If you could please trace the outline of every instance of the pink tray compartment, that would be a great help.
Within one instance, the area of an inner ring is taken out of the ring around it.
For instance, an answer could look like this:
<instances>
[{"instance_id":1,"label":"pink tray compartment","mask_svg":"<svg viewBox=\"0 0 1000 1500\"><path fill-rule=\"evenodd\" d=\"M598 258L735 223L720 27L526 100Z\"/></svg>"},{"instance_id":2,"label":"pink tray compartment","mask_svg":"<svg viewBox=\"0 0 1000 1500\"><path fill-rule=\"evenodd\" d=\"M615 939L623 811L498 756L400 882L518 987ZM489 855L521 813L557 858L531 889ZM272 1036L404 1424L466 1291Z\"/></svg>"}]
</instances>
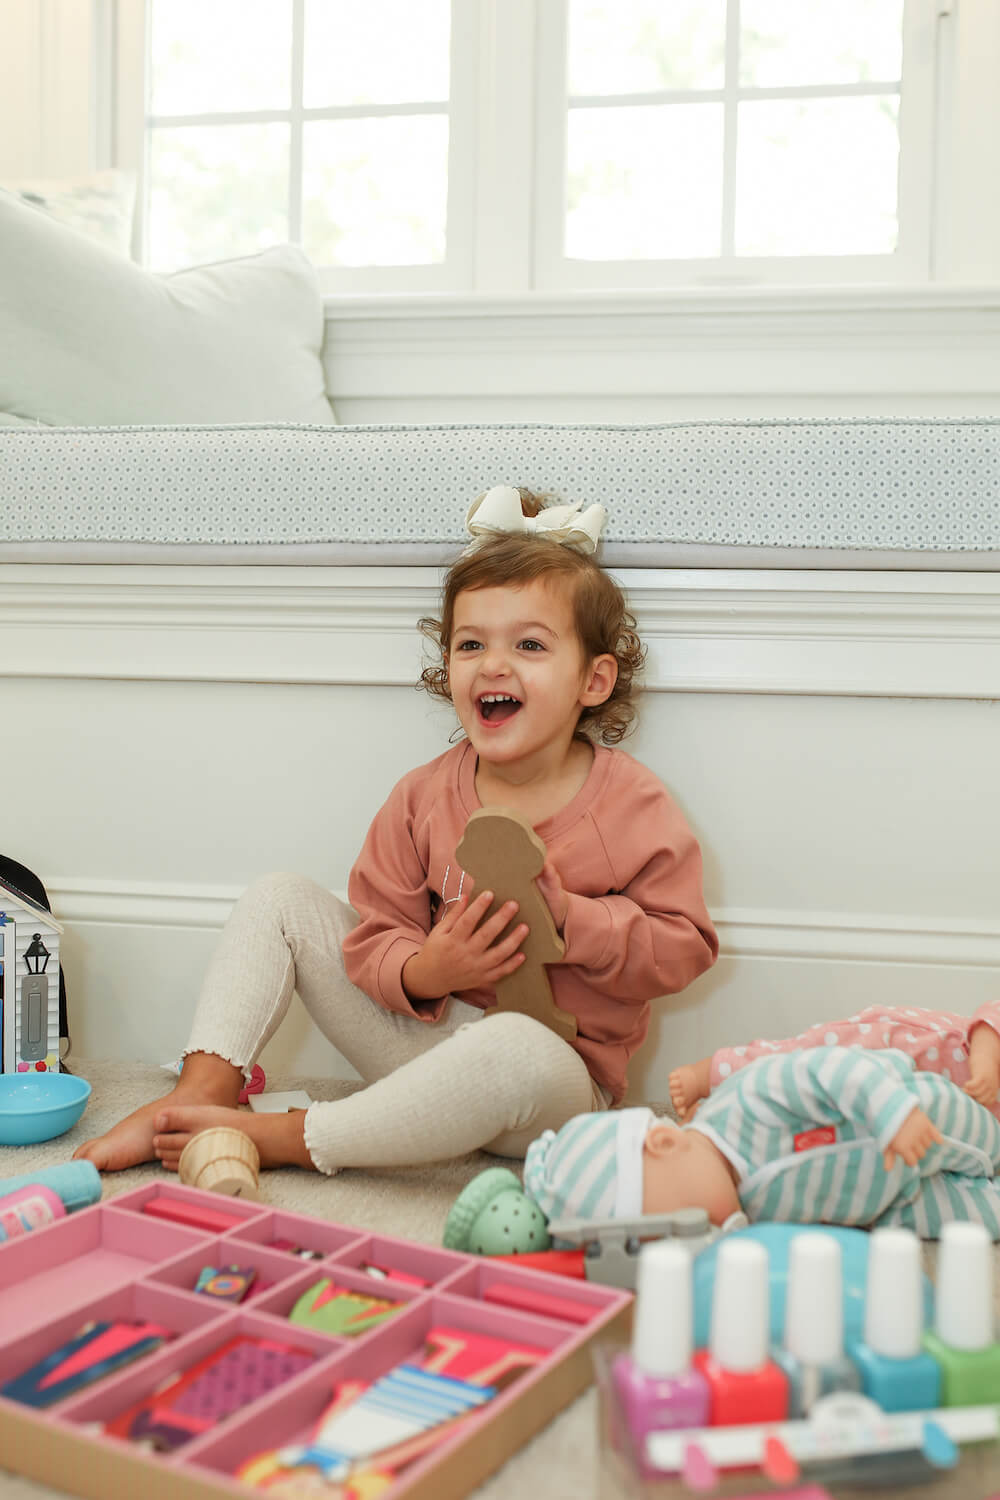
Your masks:
<instances>
[{"instance_id":1,"label":"pink tray compartment","mask_svg":"<svg viewBox=\"0 0 1000 1500\"><path fill-rule=\"evenodd\" d=\"M255 1304L261 1310L287 1320L292 1308L305 1291L322 1280L328 1280L347 1290L398 1304L401 1309L416 1298L425 1295L420 1289L399 1283L377 1279L334 1260L330 1259L322 1262L307 1263L303 1274L261 1296Z\"/></svg>"},{"instance_id":2,"label":"pink tray compartment","mask_svg":"<svg viewBox=\"0 0 1000 1500\"><path fill-rule=\"evenodd\" d=\"M65 1403L59 1415L76 1423L107 1422L136 1402L146 1397L175 1375L191 1368L235 1336L244 1335L276 1341L311 1354L315 1362L286 1383L291 1387L320 1368L326 1368L332 1356L343 1351L344 1343L299 1327L249 1313L234 1313L196 1335L166 1346L145 1363L141 1372L130 1379L126 1371ZM273 1398L273 1394L248 1405L214 1431L220 1432L231 1423L254 1425L258 1408ZM108 1436L108 1441L125 1441L114 1436Z\"/></svg>"},{"instance_id":3,"label":"pink tray compartment","mask_svg":"<svg viewBox=\"0 0 1000 1500\"><path fill-rule=\"evenodd\" d=\"M287 1240L306 1249L318 1251L324 1259L365 1236L365 1231L291 1213L266 1210L237 1228L228 1236L232 1241L234 1259L238 1258L238 1244L248 1243L270 1248L275 1240ZM293 1259L290 1251L278 1251Z\"/></svg>"},{"instance_id":4,"label":"pink tray compartment","mask_svg":"<svg viewBox=\"0 0 1000 1500\"><path fill-rule=\"evenodd\" d=\"M186 1230L148 1220L137 1227L98 1209L75 1214L5 1245L0 1260L0 1326L5 1344L32 1328L39 1327L149 1272L151 1264L162 1262L197 1243L197 1237Z\"/></svg>"},{"instance_id":5,"label":"pink tray compartment","mask_svg":"<svg viewBox=\"0 0 1000 1500\"><path fill-rule=\"evenodd\" d=\"M116 1197L104 1206L108 1212L119 1212L141 1215L146 1222L166 1223L171 1222L145 1213L144 1206L154 1197L169 1198L198 1207L204 1207L213 1215L223 1214L232 1221L231 1226L234 1230L244 1227L247 1223L265 1216L265 1212L260 1205L236 1198L215 1194L208 1194L184 1186L174 1180L167 1179L160 1182L148 1184ZM216 1234L227 1230L195 1228L185 1225L189 1232Z\"/></svg>"},{"instance_id":6,"label":"pink tray compartment","mask_svg":"<svg viewBox=\"0 0 1000 1500\"><path fill-rule=\"evenodd\" d=\"M598 1319L607 1307L606 1288L597 1284L483 1257L467 1267L442 1289L453 1295L486 1301L501 1311L507 1304L492 1302L484 1295L493 1287L511 1288L515 1293L519 1289L552 1302L551 1312L543 1313L540 1308L531 1310L531 1315L552 1318L558 1322L581 1324L573 1317L561 1316L558 1307L560 1301L589 1307L593 1319Z\"/></svg>"},{"instance_id":7,"label":"pink tray compartment","mask_svg":"<svg viewBox=\"0 0 1000 1500\"><path fill-rule=\"evenodd\" d=\"M195 1299L178 1295L171 1290L139 1283L131 1283L97 1300L84 1304L0 1347L0 1384L11 1380L67 1342L88 1322L104 1320L152 1321L163 1325L179 1336L210 1322L218 1316L211 1308L203 1309ZM135 1371L143 1361L139 1359L131 1368Z\"/></svg>"},{"instance_id":8,"label":"pink tray compartment","mask_svg":"<svg viewBox=\"0 0 1000 1500\"><path fill-rule=\"evenodd\" d=\"M456 1252L420 1245L390 1237L365 1235L336 1253L335 1259L342 1265L359 1266L365 1263L375 1264L389 1271L396 1269L424 1279L432 1286L443 1283L463 1270L468 1262L466 1257Z\"/></svg>"},{"instance_id":9,"label":"pink tray compartment","mask_svg":"<svg viewBox=\"0 0 1000 1500\"><path fill-rule=\"evenodd\" d=\"M206 1266L223 1267L234 1265L257 1271L257 1279L242 1303L235 1304L216 1299L212 1305L227 1310L235 1306L256 1305L283 1282L300 1281L304 1266L285 1253L246 1243L236 1246L230 1236L203 1238L196 1248L147 1273L147 1279L189 1294L202 1302L211 1300L204 1293L195 1293L194 1288L199 1272ZM268 1284L262 1292L259 1288L261 1283Z\"/></svg>"}]
</instances>

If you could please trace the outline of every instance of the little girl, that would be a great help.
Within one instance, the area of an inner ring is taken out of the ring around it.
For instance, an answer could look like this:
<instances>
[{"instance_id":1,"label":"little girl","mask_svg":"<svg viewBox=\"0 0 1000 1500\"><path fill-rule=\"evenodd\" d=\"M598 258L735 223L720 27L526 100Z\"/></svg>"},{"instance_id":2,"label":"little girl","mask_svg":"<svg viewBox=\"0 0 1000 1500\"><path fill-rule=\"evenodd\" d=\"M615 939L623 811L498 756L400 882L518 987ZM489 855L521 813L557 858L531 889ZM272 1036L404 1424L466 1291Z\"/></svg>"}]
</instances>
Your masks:
<instances>
[{"instance_id":1,"label":"little girl","mask_svg":"<svg viewBox=\"0 0 1000 1500\"><path fill-rule=\"evenodd\" d=\"M188 1138L213 1125L233 1124L255 1139L263 1167L291 1164L332 1173L343 1167L385 1167L441 1160L482 1148L520 1158L533 1138L579 1114L616 1105L625 1094L627 1061L646 1036L653 997L678 992L715 961L718 941L703 900L700 849L659 779L616 746L634 719L633 680L644 654L620 588L593 560L603 510L542 507L538 498L505 486L490 490L471 509L468 525L476 540L446 576L440 620L420 621L441 659L422 674L427 689L452 701L465 737L445 754L403 777L375 818L349 880L350 908L318 884L297 875L268 875L251 886L234 907L209 968L176 1087L76 1151L107 1171L155 1158L174 1171ZM495 1010L494 984L523 962L524 922L503 935L517 912L512 901L487 919L492 892L475 890L454 856L469 815L483 804L514 808L530 820L549 851L538 885L566 946L563 960L548 969L554 1002L577 1017L573 1044L528 1016ZM235 1111L244 1079L286 1012L296 990L316 1023L369 1086L345 1099L282 1115Z\"/></svg>"},{"instance_id":2,"label":"little girl","mask_svg":"<svg viewBox=\"0 0 1000 1500\"><path fill-rule=\"evenodd\" d=\"M772 1054L810 1048L836 1046L878 1050L892 1047L913 1058L917 1070L937 1073L964 1088L965 1092L1000 1118L1000 1001L981 1006L971 1018L947 1012L895 1007L872 1007L845 1020L817 1023L796 1037L775 1041L757 1040L745 1045L724 1048L694 1064L681 1066L672 1071L669 1081L671 1100L678 1117L684 1120L719 1083L754 1060Z\"/></svg>"}]
</instances>

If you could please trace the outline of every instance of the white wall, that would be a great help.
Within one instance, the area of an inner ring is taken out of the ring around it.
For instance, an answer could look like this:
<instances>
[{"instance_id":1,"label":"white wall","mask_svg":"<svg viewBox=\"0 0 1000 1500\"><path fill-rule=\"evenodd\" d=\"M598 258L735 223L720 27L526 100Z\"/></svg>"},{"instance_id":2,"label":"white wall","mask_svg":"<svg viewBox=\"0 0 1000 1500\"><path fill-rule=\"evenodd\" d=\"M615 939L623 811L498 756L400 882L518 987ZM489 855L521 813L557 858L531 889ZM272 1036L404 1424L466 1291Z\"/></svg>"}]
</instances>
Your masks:
<instances>
[{"instance_id":1,"label":"white wall","mask_svg":"<svg viewBox=\"0 0 1000 1500\"><path fill-rule=\"evenodd\" d=\"M40 871L67 930L63 945L77 1053L166 1062L181 1048L206 961L232 899L254 875L279 867L302 870L340 891L370 818L399 774L444 749L452 720L411 688L420 655L414 620L435 601L436 574L422 569L43 568L0 567L1 697L6 733L4 848ZM671 785L704 845L708 902L719 923L725 957L680 999L660 1005L632 1086L636 1097L663 1099L670 1065L726 1042L788 1031L878 1000L970 1010L1000 989L1000 802L994 789L1000 754L1000 574L839 574L622 571L650 648L649 689L633 750ZM296 1010L263 1059L265 1068L345 1077L350 1071Z\"/></svg>"}]
</instances>

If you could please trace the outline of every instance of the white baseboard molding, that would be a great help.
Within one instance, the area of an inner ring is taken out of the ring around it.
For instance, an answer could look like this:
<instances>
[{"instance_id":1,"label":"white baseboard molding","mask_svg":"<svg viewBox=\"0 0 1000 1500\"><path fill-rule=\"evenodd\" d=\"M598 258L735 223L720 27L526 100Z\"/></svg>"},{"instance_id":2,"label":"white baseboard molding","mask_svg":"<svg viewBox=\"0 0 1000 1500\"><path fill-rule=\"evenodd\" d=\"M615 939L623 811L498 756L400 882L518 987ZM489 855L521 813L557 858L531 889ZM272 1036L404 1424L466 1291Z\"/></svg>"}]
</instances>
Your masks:
<instances>
[{"instance_id":1,"label":"white baseboard molding","mask_svg":"<svg viewBox=\"0 0 1000 1500\"><path fill-rule=\"evenodd\" d=\"M409 685L419 672L420 647L415 621L437 607L437 571L429 568L256 568L0 565L0 631L4 640L0 677L206 682ZM1000 680L1000 574L618 569L649 649L645 686L652 691L963 698L995 698Z\"/></svg>"}]
</instances>

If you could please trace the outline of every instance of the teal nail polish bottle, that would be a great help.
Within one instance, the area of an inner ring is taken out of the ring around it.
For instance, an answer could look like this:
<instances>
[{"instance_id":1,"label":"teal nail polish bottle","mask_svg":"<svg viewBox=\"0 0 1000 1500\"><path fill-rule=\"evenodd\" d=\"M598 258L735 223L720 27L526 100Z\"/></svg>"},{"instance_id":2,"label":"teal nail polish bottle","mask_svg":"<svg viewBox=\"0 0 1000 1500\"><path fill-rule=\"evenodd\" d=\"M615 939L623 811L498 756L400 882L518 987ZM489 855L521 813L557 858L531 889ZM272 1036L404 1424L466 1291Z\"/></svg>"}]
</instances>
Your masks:
<instances>
[{"instance_id":1,"label":"teal nail polish bottle","mask_svg":"<svg viewBox=\"0 0 1000 1500\"><path fill-rule=\"evenodd\" d=\"M872 1231L869 1247L863 1337L849 1342L848 1353L861 1374L863 1392L887 1412L933 1409L940 1405L941 1371L938 1362L922 1348L924 1313L919 1239L909 1229L883 1228Z\"/></svg>"}]
</instances>

